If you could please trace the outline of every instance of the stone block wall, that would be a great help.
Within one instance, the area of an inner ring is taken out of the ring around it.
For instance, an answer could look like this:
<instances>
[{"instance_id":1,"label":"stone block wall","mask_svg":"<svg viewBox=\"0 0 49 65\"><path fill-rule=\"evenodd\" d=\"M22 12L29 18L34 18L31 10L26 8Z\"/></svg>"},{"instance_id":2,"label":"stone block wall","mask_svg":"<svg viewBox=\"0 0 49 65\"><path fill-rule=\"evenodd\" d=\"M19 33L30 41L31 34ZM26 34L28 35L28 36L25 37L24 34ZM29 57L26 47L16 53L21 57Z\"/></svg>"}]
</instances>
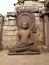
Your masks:
<instances>
[{"instance_id":1,"label":"stone block wall","mask_svg":"<svg viewBox=\"0 0 49 65\"><path fill-rule=\"evenodd\" d=\"M8 48L16 44L17 40L16 35L17 37L17 31L16 20L14 19L7 19L9 20L4 20L3 28L2 35L2 44L3 48Z\"/></svg>"}]
</instances>

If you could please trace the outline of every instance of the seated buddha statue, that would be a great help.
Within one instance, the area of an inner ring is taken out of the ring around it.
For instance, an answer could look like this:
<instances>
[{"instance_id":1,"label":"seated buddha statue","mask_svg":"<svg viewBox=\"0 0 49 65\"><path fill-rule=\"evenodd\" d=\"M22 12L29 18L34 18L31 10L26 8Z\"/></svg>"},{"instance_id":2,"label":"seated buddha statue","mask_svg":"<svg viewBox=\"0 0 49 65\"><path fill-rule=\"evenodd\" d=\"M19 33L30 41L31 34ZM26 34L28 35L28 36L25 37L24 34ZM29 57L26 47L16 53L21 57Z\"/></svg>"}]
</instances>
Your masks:
<instances>
[{"instance_id":1,"label":"seated buddha statue","mask_svg":"<svg viewBox=\"0 0 49 65\"><path fill-rule=\"evenodd\" d=\"M32 17L31 13L24 11L26 12L21 12L18 16L18 28L17 37L17 41L16 45L9 49L9 53L10 52L9 54L33 54L36 53L37 54L38 53L39 55L39 50L35 44L34 43L33 35L35 31L34 25L34 21L33 23L34 19ZM33 20L32 21L32 19L33 19Z\"/></svg>"}]
</instances>

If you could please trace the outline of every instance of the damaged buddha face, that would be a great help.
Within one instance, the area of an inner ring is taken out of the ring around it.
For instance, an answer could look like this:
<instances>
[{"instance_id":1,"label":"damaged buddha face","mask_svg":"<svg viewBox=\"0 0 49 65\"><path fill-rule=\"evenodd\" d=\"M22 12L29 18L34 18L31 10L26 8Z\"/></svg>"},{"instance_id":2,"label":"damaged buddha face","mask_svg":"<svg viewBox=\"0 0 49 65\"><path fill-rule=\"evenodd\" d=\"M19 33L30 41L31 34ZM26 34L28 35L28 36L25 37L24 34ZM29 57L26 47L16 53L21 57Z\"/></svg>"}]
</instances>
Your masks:
<instances>
[{"instance_id":1,"label":"damaged buddha face","mask_svg":"<svg viewBox=\"0 0 49 65\"><path fill-rule=\"evenodd\" d=\"M19 20L19 26L23 29L28 29L28 28L30 24L30 18L27 16L21 16L21 18Z\"/></svg>"}]
</instances>

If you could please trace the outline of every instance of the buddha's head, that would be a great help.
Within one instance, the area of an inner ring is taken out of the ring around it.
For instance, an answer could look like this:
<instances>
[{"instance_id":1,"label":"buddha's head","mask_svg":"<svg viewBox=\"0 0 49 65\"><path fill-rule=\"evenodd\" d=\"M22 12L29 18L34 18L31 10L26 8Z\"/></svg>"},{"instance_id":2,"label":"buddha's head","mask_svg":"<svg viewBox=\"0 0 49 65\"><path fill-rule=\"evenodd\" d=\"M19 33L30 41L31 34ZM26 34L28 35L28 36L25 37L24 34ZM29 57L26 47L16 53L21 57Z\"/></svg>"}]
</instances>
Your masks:
<instances>
[{"instance_id":1,"label":"buddha's head","mask_svg":"<svg viewBox=\"0 0 49 65\"><path fill-rule=\"evenodd\" d=\"M34 18L34 14L32 17L32 13L28 11L24 11L20 13L19 12L18 19L18 24L19 28L26 29L28 29L34 26L35 19Z\"/></svg>"}]
</instances>

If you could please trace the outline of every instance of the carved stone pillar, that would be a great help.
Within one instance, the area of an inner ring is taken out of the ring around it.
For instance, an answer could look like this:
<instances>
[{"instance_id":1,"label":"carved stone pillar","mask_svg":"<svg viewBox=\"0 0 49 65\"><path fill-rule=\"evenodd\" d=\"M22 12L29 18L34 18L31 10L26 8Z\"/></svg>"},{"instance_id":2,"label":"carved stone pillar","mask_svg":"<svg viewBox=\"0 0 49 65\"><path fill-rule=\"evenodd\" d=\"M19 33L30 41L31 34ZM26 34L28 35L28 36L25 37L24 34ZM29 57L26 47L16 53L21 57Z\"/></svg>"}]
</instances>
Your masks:
<instances>
[{"instance_id":1,"label":"carved stone pillar","mask_svg":"<svg viewBox=\"0 0 49 65\"><path fill-rule=\"evenodd\" d=\"M44 29L44 45L49 46L49 25L48 16L46 15L44 15L44 27L43 25Z\"/></svg>"},{"instance_id":2,"label":"carved stone pillar","mask_svg":"<svg viewBox=\"0 0 49 65\"><path fill-rule=\"evenodd\" d=\"M2 39L2 29L3 21L3 17L0 13L0 51L2 48L2 43L1 45Z\"/></svg>"}]
</instances>

